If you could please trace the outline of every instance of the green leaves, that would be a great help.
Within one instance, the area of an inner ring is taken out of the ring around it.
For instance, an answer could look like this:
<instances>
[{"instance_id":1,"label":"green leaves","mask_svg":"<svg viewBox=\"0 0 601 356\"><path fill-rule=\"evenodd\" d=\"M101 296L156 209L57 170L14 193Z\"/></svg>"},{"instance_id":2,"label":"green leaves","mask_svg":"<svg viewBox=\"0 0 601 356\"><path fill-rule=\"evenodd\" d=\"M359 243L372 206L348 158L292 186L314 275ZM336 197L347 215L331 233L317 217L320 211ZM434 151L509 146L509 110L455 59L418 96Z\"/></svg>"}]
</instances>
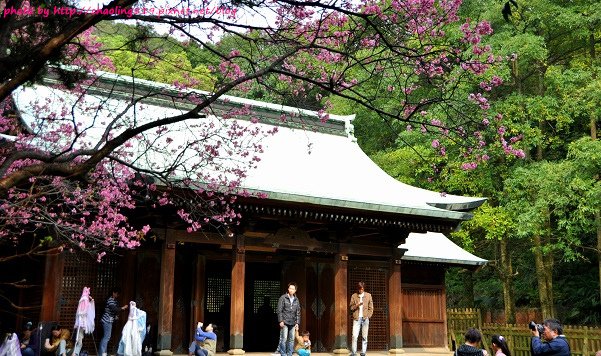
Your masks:
<instances>
[{"instance_id":1,"label":"green leaves","mask_svg":"<svg viewBox=\"0 0 601 356\"><path fill-rule=\"evenodd\" d=\"M181 43L170 37L159 35L149 28L144 26L134 27L123 24L113 23L102 23L96 31L107 55L113 62L117 74L136 77L142 79L171 84L188 84L192 87L205 90L213 90L215 79L206 66L198 61L195 56L201 50L191 44ZM191 57L196 65L192 65Z\"/></svg>"}]
</instances>

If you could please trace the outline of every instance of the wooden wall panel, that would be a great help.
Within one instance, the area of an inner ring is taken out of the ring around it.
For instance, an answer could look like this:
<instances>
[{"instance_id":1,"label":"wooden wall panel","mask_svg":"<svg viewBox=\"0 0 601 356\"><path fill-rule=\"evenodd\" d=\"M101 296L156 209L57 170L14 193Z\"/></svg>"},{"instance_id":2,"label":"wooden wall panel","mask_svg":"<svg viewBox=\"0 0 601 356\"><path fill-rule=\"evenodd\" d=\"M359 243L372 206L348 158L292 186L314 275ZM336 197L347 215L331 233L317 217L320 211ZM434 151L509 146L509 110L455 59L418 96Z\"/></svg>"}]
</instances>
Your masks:
<instances>
[{"instance_id":1,"label":"wooden wall panel","mask_svg":"<svg viewBox=\"0 0 601 356\"><path fill-rule=\"evenodd\" d=\"M434 286L419 286L405 286L403 289L403 338L405 347L444 347L445 343L445 334L444 303L443 301L444 295L442 286L438 287Z\"/></svg>"}]
</instances>

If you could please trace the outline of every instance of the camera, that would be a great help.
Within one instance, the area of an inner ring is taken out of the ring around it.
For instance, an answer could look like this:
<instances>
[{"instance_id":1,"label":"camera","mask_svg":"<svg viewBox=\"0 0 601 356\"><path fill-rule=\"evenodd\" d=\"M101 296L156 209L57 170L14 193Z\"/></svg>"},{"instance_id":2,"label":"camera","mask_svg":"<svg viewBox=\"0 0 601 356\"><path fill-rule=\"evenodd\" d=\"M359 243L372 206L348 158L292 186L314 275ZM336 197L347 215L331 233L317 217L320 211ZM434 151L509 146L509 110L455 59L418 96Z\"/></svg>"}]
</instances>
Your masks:
<instances>
[{"instance_id":1,"label":"camera","mask_svg":"<svg viewBox=\"0 0 601 356\"><path fill-rule=\"evenodd\" d=\"M540 324L535 323L534 321L530 321L530 322L528 325L529 329L535 331L533 330L538 330L540 336L542 336L542 335L544 331L544 326Z\"/></svg>"}]
</instances>

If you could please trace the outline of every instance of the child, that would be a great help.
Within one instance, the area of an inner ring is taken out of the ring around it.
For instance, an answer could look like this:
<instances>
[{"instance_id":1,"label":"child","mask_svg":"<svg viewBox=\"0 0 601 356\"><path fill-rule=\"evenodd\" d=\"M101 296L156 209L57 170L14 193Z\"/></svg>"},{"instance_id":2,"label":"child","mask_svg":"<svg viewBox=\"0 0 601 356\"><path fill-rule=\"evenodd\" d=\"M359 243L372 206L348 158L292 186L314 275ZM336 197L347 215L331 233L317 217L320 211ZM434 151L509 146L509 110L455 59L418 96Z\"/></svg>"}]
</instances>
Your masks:
<instances>
[{"instance_id":1,"label":"child","mask_svg":"<svg viewBox=\"0 0 601 356\"><path fill-rule=\"evenodd\" d=\"M510 353L509 348L506 340L503 336L499 335L493 335L491 340L491 344L494 356L511 356L511 351Z\"/></svg>"},{"instance_id":2,"label":"child","mask_svg":"<svg viewBox=\"0 0 601 356\"><path fill-rule=\"evenodd\" d=\"M191 342L189 349L189 356L215 356L216 350L217 337L214 331L214 327L212 324L208 324L205 329L205 331L202 330L202 322L199 322L197 328L194 338L196 339Z\"/></svg>"},{"instance_id":3,"label":"child","mask_svg":"<svg viewBox=\"0 0 601 356\"><path fill-rule=\"evenodd\" d=\"M303 331L301 335L299 335L299 332L297 327L295 330L295 341L296 339L295 351L298 355L299 356L310 356L311 350L311 342L309 338L311 334L307 331Z\"/></svg>"},{"instance_id":4,"label":"child","mask_svg":"<svg viewBox=\"0 0 601 356\"><path fill-rule=\"evenodd\" d=\"M46 338L44 347L47 352L55 352L57 356L66 356L71 354L72 346L71 338L71 334L69 330L62 328L58 325L53 325L51 328L51 338Z\"/></svg>"}]
</instances>

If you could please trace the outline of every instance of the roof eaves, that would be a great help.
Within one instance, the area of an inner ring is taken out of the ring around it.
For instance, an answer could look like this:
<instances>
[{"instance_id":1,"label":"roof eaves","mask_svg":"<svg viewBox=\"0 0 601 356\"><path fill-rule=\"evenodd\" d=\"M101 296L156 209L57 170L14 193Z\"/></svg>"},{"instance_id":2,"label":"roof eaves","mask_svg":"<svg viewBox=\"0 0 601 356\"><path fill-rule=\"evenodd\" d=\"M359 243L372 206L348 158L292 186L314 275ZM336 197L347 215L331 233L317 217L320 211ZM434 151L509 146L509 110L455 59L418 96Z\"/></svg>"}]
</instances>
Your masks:
<instances>
[{"instance_id":1,"label":"roof eaves","mask_svg":"<svg viewBox=\"0 0 601 356\"><path fill-rule=\"evenodd\" d=\"M477 261L469 260L447 259L430 257L414 256L409 256L405 255L400 258L403 260L409 261L424 262L438 263L445 264L457 265L466 266L483 266L489 262L486 260Z\"/></svg>"},{"instance_id":2,"label":"roof eaves","mask_svg":"<svg viewBox=\"0 0 601 356\"><path fill-rule=\"evenodd\" d=\"M451 211L435 208L430 209L426 208L394 206L336 199L294 194L290 193L260 191L267 195L268 199L291 202L311 204L327 206L360 210L400 214L451 220L458 221L464 221L472 218L472 214L468 213ZM258 193L259 191L251 189L245 189L253 193Z\"/></svg>"}]
</instances>

